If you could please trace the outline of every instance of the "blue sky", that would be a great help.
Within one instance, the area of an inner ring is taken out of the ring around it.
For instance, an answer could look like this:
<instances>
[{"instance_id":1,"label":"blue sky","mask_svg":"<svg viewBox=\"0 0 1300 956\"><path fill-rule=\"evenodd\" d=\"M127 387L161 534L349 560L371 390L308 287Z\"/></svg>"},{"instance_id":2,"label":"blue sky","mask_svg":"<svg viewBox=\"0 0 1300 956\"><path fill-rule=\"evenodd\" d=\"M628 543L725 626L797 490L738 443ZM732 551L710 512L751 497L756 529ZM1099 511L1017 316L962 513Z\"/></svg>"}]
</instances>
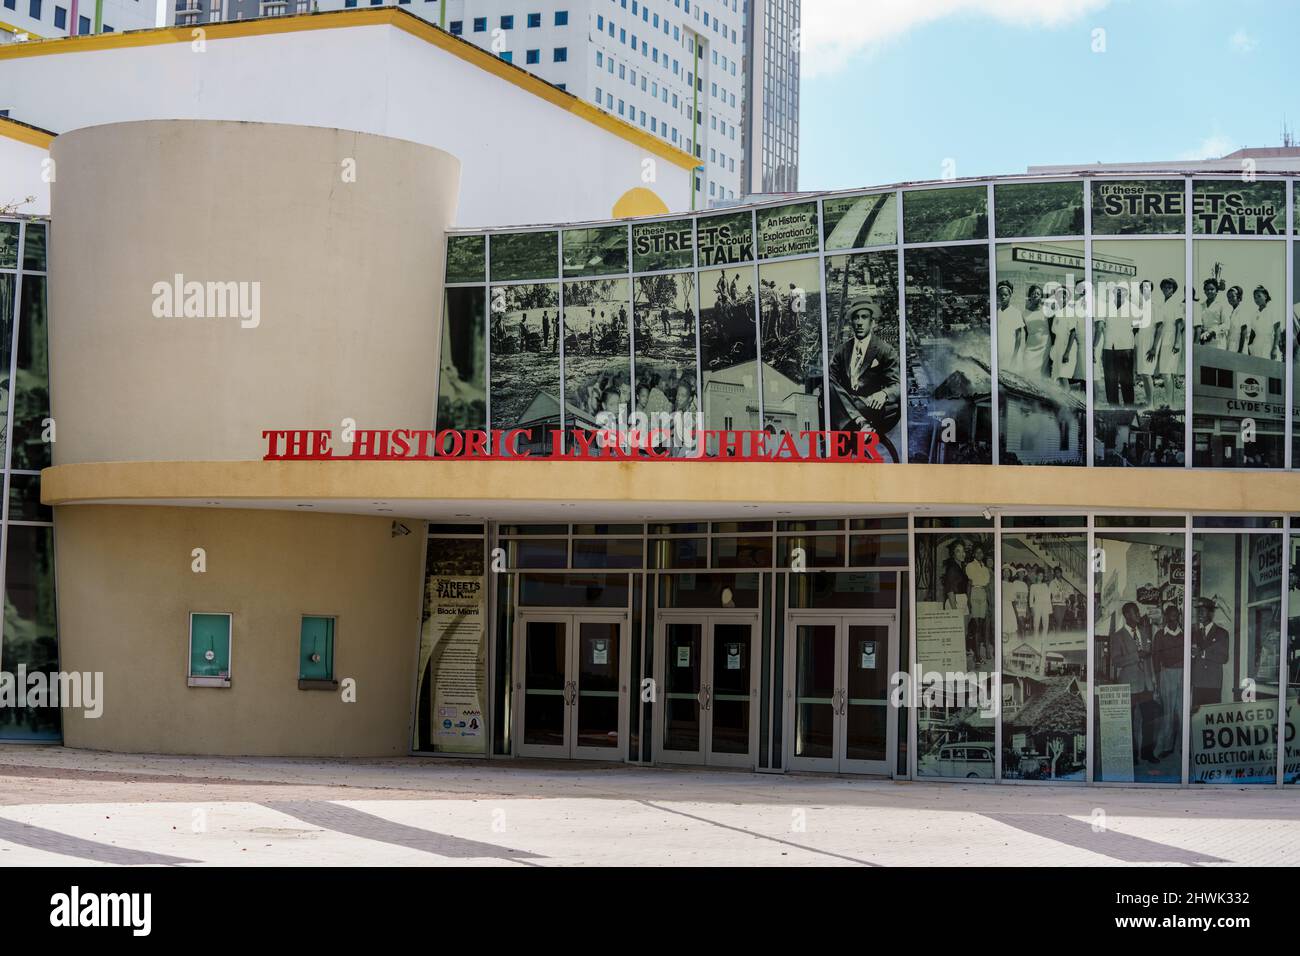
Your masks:
<instances>
[{"instance_id":1,"label":"blue sky","mask_svg":"<svg viewBox=\"0 0 1300 956\"><path fill-rule=\"evenodd\" d=\"M803 0L800 186L804 190L846 188L943 177L943 160L952 158L957 176L1016 173L1033 164L1166 160L1217 156L1242 146L1277 146L1284 115L1294 133L1300 126L1300 4L1292 0L1236 0L1232 3L1182 0ZM1105 52L1093 52L1094 30L1104 30Z\"/></svg>"}]
</instances>

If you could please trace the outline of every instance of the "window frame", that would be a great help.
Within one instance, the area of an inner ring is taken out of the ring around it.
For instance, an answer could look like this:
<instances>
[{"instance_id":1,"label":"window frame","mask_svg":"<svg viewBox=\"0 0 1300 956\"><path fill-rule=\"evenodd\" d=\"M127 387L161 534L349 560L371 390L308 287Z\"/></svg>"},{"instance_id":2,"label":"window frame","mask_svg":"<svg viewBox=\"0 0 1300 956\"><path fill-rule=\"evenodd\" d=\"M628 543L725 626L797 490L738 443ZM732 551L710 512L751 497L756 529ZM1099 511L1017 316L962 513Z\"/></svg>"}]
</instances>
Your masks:
<instances>
[{"instance_id":1,"label":"window frame","mask_svg":"<svg viewBox=\"0 0 1300 956\"><path fill-rule=\"evenodd\" d=\"M186 664L187 686L197 687L228 688L232 686L233 670L233 612L209 611L190 611L188 617L188 631ZM226 678L192 674L194 626L195 616L216 617L225 617L227 621L226 635L228 665Z\"/></svg>"},{"instance_id":2,"label":"window frame","mask_svg":"<svg viewBox=\"0 0 1300 956\"><path fill-rule=\"evenodd\" d=\"M299 669L297 682L298 690L336 690L339 685L337 670L338 627L339 615L302 612L299 616L299 631L298 654ZM304 678L301 671L303 631L303 626L308 619L331 621L329 636L329 651L330 673L328 678Z\"/></svg>"}]
</instances>

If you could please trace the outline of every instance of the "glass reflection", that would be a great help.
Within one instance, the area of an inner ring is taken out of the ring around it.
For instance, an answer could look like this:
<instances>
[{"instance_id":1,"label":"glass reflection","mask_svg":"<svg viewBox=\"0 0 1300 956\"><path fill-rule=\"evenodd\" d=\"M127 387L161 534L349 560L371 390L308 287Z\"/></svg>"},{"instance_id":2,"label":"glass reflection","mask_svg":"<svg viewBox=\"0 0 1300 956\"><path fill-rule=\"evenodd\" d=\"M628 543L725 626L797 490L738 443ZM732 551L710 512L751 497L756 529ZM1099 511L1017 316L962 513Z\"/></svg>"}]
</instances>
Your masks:
<instances>
[{"instance_id":1,"label":"glass reflection","mask_svg":"<svg viewBox=\"0 0 1300 956\"><path fill-rule=\"evenodd\" d=\"M1093 243L1094 318L1093 329L1094 421L1096 458L1099 465L1183 466L1185 462L1185 333L1183 279L1186 269L1183 241L1106 241Z\"/></svg>"},{"instance_id":2,"label":"glass reflection","mask_svg":"<svg viewBox=\"0 0 1300 956\"><path fill-rule=\"evenodd\" d=\"M905 251L909 462L991 464L991 354L989 324L988 251L986 247L961 247L910 249Z\"/></svg>"},{"instance_id":3,"label":"glass reflection","mask_svg":"<svg viewBox=\"0 0 1300 956\"><path fill-rule=\"evenodd\" d=\"M1087 607L1088 554L1085 534L1029 533L1002 536L1001 596L1003 779L1080 780L1086 777Z\"/></svg>"},{"instance_id":4,"label":"glass reflection","mask_svg":"<svg viewBox=\"0 0 1300 956\"><path fill-rule=\"evenodd\" d=\"M1286 287L1285 250L1283 243L1222 240L1197 240L1194 244L1196 318L1193 333L1193 464L1198 467L1282 467L1284 463L1286 326L1278 292Z\"/></svg>"},{"instance_id":5,"label":"glass reflection","mask_svg":"<svg viewBox=\"0 0 1300 956\"><path fill-rule=\"evenodd\" d=\"M532 453L550 453L553 432L561 427L559 344L560 340L559 289L557 284L499 285L491 289L490 310L491 359L490 364L491 427L495 429L532 429Z\"/></svg>"},{"instance_id":6,"label":"glass reflection","mask_svg":"<svg viewBox=\"0 0 1300 956\"><path fill-rule=\"evenodd\" d=\"M992 601L994 597L993 540L991 533L940 533L916 535L916 653L921 684L918 702L918 776L993 778L995 766L996 675L991 673L994 659Z\"/></svg>"},{"instance_id":7,"label":"glass reflection","mask_svg":"<svg viewBox=\"0 0 1300 956\"><path fill-rule=\"evenodd\" d=\"M1193 534L1193 578L1195 585L1191 638L1190 782L1213 784L1273 783L1276 779L1279 681L1280 677L1283 538L1275 534L1201 534Z\"/></svg>"},{"instance_id":8,"label":"glass reflection","mask_svg":"<svg viewBox=\"0 0 1300 956\"><path fill-rule=\"evenodd\" d=\"M1184 535L1113 532L1094 538L1101 555L1095 582L1094 657L1095 733L1094 780L1177 784L1181 781L1183 700Z\"/></svg>"}]
</instances>

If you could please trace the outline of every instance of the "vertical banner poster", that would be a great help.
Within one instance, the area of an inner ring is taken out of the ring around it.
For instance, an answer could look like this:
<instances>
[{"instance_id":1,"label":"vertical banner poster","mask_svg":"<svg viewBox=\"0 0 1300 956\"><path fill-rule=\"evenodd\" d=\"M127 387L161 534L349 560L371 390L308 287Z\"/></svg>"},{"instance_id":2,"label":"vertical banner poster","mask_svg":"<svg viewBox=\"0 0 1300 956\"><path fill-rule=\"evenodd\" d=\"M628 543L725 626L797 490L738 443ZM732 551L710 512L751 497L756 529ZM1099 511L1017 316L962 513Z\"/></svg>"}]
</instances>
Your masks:
<instances>
[{"instance_id":1,"label":"vertical banner poster","mask_svg":"<svg viewBox=\"0 0 1300 956\"><path fill-rule=\"evenodd\" d=\"M486 591L484 577L431 574L427 579L426 612L422 625L419 674L430 674L430 742L434 751L447 753L487 754L487 736L484 723L486 707Z\"/></svg>"}]
</instances>

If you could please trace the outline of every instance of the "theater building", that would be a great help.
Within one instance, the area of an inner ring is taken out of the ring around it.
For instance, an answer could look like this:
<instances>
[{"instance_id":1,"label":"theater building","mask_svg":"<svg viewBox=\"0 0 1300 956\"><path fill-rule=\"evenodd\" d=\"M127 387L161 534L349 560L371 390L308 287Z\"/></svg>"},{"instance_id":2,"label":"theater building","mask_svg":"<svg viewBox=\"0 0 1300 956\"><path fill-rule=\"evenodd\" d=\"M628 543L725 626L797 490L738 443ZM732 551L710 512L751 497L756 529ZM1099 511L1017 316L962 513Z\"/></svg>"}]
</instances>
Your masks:
<instances>
[{"instance_id":1,"label":"theater building","mask_svg":"<svg viewBox=\"0 0 1300 956\"><path fill-rule=\"evenodd\" d=\"M27 249L47 223L22 219L0 275L13 288L7 464L5 661L61 670L104 673L103 715L64 710L60 727L67 746L134 752L531 758L873 775L903 779L1185 786L1294 783L1300 622L1291 586L1300 574L1300 483L1295 460L1296 189L1293 174L1095 169L818 194L694 214L482 230L453 227L461 173L457 156L424 144L314 128L199 120L90 126L56 137L47 270ZM48 276L48 411L39 405L31 304L30 275ZM371 173L345 189L336 183L341 148ZM46 640L46 656L10 638L14 620ZM112 184L144 176L148 202Z\"/></svg>"}]
</instances>

